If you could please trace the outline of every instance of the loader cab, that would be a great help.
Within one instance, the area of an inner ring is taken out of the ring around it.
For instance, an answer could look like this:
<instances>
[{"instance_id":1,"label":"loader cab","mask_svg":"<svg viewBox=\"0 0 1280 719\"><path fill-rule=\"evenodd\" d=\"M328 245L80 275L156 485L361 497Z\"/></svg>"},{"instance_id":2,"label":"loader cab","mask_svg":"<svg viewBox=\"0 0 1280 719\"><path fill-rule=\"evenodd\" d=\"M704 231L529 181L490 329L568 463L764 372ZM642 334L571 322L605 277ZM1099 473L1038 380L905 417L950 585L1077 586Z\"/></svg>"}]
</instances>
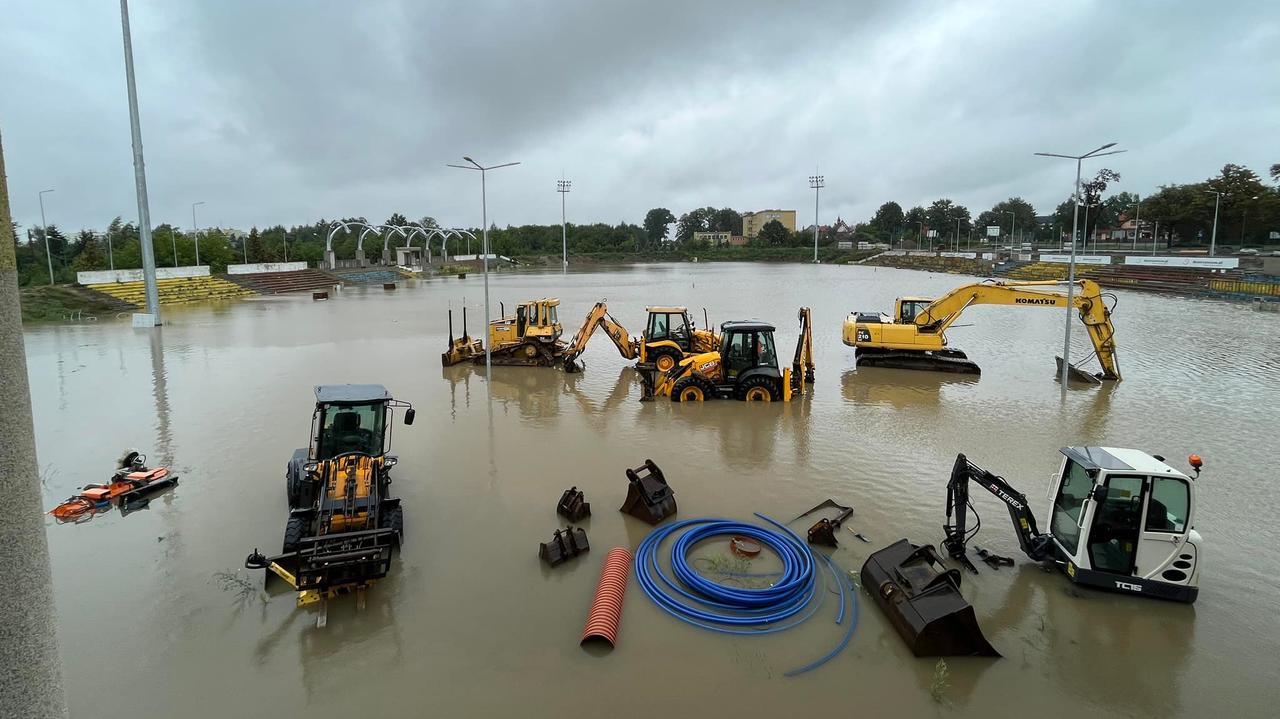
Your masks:
<instances>
[{"instance_id":1,"label":"loader cab","mask_svg":"<svg viewBox=\"0 0 1280 719\"><path fill-rule=\"evenodd\" d=\"M911 324L915 322L918 315L935 300L931 298L917 297L901 297L896 300L897 310L895 314L895 322L903 324Z\"/></svg>"},{"instance_id":2,"label":"loader cab","mask_svg":"<svg viewBox=\"0 0 1280 719\"><path fill-rule=\"evenodd\" d=\"M384 456L390 447L393 407L399 405L382 385L326 385L315 387L316 404L313 414L312 431L308 459L312 461L326 461L343 454L356 453L377 457ZM412 425L414 413L411 407L406 410L404 422Z\"/></svg>"},{"instance_id":3,"label":"loader cab","mask_svg":"<svg viewBox=\"0 0 1280 719\"><path fill-rule=\"evenodd\" d=\"M753 375L765 375L777 379L781 378L774 340L774 326L760 321L734 321L722 323L721 329L722 341L720 353L724 368L723 380L726 384L739 382Z\"/></svg>"},{"instance_id":4,"label":"loader cab","mask_svg":"<svg viewBox=\"0 0 1280 719\"><path fill-rule=\"evenodd\" d=\"M1069 447L1062 450L1064 457L1053 491L1049 528L1057 555L1067 563L1067 573L1077 581L1134 593L1141 593L1192 602L1198 592L1199 554L1203 541L1194 527L1195 481L1158 458L1139 450L1104 447Z\"/></svg>"},{"instance_id":5,"label":"loader cab","mask_svg":"<svg viewBox=\"0 0 1280 719\"><path fill-rule=\"evenodd\" d=\"M643 337L646 344L668 341L675 343L684 353L692 353L693 329L686 307L647 307L648 321Z\"/></svg>"},{"instance_id":6,"label":"loader cab","mask_svg":"<svg viewBox=\"0 0 1280 719\"><path fill-rule=\"evenodd\" d=\"M558 319L558 308L560 301L554 298L546 298L517 304L514 317L503 317L490 323L490 347L495 347L521 341L527 338L550 342L560 339L563 329Z\"/></svg>"}]
</instances>

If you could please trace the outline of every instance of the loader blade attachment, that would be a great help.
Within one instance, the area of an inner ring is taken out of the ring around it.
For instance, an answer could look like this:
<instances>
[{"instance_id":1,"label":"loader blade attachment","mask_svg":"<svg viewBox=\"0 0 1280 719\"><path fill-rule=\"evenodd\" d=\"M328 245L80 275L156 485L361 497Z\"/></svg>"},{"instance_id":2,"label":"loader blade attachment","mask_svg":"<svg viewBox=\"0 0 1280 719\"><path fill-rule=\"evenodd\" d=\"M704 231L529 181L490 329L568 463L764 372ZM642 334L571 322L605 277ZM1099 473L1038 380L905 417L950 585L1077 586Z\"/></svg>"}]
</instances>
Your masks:
<instances>
[{"instance_id":1,"label":"loader blade attachment","mask_svg":"<svg viewBox=\"0 0 1280 719\"><path fill-rule=\"evenodd\" d=\"M960 594L960 573L954 569L947 570L931 545L917 546L903 539L870 555L860 572L863 588L869 593L914 654L919 657L942 656L1001 656L984 636L977 622L974 609Z\"/></svg>"}]
</instances>

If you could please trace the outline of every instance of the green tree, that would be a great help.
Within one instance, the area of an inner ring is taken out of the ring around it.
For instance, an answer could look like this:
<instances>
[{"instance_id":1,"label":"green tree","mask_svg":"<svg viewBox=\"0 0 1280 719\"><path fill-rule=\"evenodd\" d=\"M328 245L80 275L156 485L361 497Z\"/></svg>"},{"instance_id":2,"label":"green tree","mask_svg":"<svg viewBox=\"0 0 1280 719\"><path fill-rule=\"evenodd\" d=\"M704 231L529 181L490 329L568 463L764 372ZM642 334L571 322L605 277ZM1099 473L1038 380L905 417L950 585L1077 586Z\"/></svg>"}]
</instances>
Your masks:
<instances>
[{"instance_id":1,"label":"green tree","mask_svg":"<svg viewBox=\"0 0 1280 719\"><path fill-rule=\"evenodd\" d=\"M409 225L409 221L403 214L396 212L389 217L384 224L395 226L405 226Z\"/></svg>"},{"instance_id":2,"label":"green tree","mask_svg":"<svg viewBox=\"0 0 1280 719\"><path fill-rule=\"evenodd\" d=\"M881 205L869 223L871 230L878 234L881 238L888 238L903 226L905 218L902 208L897 202L890 201Z\"/></svg>"},{"instance_id":3,"label":"green tree","mask_svg":"<svg viewBox=\"0 0 1280 719\"><path fill-rule=\"evenodd\" d=\"M105 250L94 232L90 230L81 230L77 237L78 250L73 263L73 270L78 271L86 271L107 269L108 264Z\"/></svg>"},{"instance_id":4,"label":"green tree","mask_svg":"<svg viewBox=\"0 0 1280 719\"><path fill-rule=\"evenodd\" d=\"M645 217L643 225L647 242L646 249L656 249L665 241L669 233L669 225L677 221L669 209L660 207L649 210Z\"/></svg>"},{"instance_id":5,"label":"green tree","mask_svg":"<svg viewBox=\"0 0 1280 719\"><path fill-rule=\"evenodd\" d=\"M741 214L731 208L723 208L715 211L709 221L709 230L717 232L728 232L734 235L742 235L743 223Z\"/></svg>"},{"instance_id":6,"label":"green tree","mask_svg":"<svg viewBox=\"0 0 1280 719\"><path fill-rule=\"evenodd\" d=\"M987 226L999 226L1003 235L1017 242L1018 237L1011 237L1015 231L1023 237L1032 237L1036 228L1036 211L1030 203L1019 197L1013 197L995 204L991 209L980 214L975 223L976 231L985 237Z\"/></svg>"},{"instance_id":7,"label":"green tree","mask_svg":"<svg viewBox=\"0 0 1280 719\"><path fill-rule=\"evenodd\" d=\"M780 221L775 219L765 223L762 227L758 238L760 243L769 246L780 246L787 243L791 234Z\"/></svg>"},{"instance_id":8,"label":"green tree","mask_svg":"<svg viewBox=\"0 0 1280 719\"><path fill-rule=\"evenodd\" d=\"M1271 166L1269 172L1270 172L1270 176L1273 181L1280 181L1280 163L1276 163Z\"/></svg>"},{"instance_id":9,"label":"green tree","mask_svg":"<svg viewBox=\"0 0 1280 719\"><path fill-rule=\"evenodd\" d=\"M712 208L698 208L682 215L677 223L676 242L682 244L689 242L695 232L707 231L711 217L716 211Z\"/></svg>"},{"instance_id":10,"label":"green tree","mask_svg":"<svg viewBox=\"0 0 1280 719\"><path fill-rule=\"evenodd\" d=\"M266 250L262 237L256 226L251 228L249 235L241 241L245 243L245 253L250 263L259 263L268 261Z\"/></svg>"},{"instance_id":11,"label":"green tree","mask_svg":"<svg viewBox=\"0 0 1280 719\"><path fill-rule=\"evenodd\" d=\"M966 207L954 204L951 200L945 198L934 201L925 213L925 222L927 229L936 230L938 234L937 241L945 244L949 242L959 227L960 236L966 236L970 227L970 212Z\"/></svg>"}]
</instances>

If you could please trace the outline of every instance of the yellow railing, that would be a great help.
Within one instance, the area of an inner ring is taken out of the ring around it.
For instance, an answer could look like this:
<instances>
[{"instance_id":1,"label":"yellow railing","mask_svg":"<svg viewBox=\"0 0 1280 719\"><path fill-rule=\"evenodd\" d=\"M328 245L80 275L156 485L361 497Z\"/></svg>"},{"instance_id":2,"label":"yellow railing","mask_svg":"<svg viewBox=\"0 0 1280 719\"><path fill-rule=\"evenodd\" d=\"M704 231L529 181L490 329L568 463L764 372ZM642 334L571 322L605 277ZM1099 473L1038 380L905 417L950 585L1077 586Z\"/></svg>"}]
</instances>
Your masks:
<instances>
[{"instance_id":1,"label":"yellow railing","mask_svg":"<svg viewBox=\"0 0 1280 719\"><path fill-rule=\"evenodd\" d=\"M196 277L192 278L162 279L157 281L160 304L165 305L180 304L250 296L257 293L229 281L212 277ZM140 306L145 304L145 286L143 282L129 282L125 283L106 283L87 285L90 289L107 294L125 302Z\"/></svg>"},{"instance_id":2,"label":"yellow railing","mask_svg":"<svg viewBox=\"0 0 1280 719\"><path fill-rule=\"evenodd\" d=\"M1210 290L1218 292L1267 296L1280 296L1280 283L1210 279L1209 284Z\"/></svg>"}]
</instances>

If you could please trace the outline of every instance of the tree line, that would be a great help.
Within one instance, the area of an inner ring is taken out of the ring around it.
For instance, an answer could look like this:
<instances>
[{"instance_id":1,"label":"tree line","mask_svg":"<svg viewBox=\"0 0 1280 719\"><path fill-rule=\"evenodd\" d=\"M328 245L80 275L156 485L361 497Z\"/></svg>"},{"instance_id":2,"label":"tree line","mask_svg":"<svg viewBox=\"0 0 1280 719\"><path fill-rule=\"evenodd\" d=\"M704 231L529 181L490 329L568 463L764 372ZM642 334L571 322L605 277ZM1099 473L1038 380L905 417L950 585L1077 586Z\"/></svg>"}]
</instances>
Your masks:
<instances>
[{"instance_id":1,"label":"tree line","mask_svg":"<svg viewBox=\"0 0 1280 719\"><path fill-rule=\"evenodd\" d=\"M1080 222L1084 237L1101 228L1114 227L1140 210L1144 233L1149 233L1158 221L1160 238L1174 246L1204 246L1209 242L1217 202L1219 245L1267 244L1271 232L1280 231L1280 189L1266 184L1252 169L1229 163L1215 176L1196 183L1165 185L1144 198L1128 191L1106 193L1121 183L1121 175L1104 167L1082 184ZM1021 197L1010 197L973 217L969 209L946 197L904 210L898 202L888 201L841 239L919 246L945 245L953 237L985 236L985 227L999 227L1003 236L1015 234L1024 241L1052 242L1071 232L1075 198L1069 195L1049 214L1050 222L1038 222L1038 210ZM216 227L195 232L165 222L152 230L156 262L159 267L196 265L207 264L215 274L238 262L324 261L325 240L334 221L323 218L311 224L257 228L236 235ZM11 227L21 285L47 284L51 263L55 283L73 283L76 271L141 268L140 234L137 225L116 216L103 230L82 229L70 236L55 225L27 228ZM733 209L709 207L691 209L678 217L666 207L651 208L640 225L620 223L569 224L567 243L570 254L623 254L713 250L694 238L697 232L743 233L743 214ZM559 255L562 249L560 225L490 226L490 251L507 256ZM812 229L791 232L775 219L750 240L751 246L776 248L813 246ZM355 257L358 232L343 230L334 235L334 249L339 258ZM434 228L439 226L429 215L413 221L396 212L382 224ZM468 249L466 239L450 239L450 255L480 252L478 240ZM364 254L373 260L380 256L383 238L367 236L364 243ZM830 245L838 238L829 227L819 238L820 245ZM1269 168L1270 180L1280 182L1279 162ZM368 223L365 217L347 217L342 221ZM403 239L393 235L389 246L401 246ZM481 229L470 230L479 238Z\"/></svg>"}]
</instances>

